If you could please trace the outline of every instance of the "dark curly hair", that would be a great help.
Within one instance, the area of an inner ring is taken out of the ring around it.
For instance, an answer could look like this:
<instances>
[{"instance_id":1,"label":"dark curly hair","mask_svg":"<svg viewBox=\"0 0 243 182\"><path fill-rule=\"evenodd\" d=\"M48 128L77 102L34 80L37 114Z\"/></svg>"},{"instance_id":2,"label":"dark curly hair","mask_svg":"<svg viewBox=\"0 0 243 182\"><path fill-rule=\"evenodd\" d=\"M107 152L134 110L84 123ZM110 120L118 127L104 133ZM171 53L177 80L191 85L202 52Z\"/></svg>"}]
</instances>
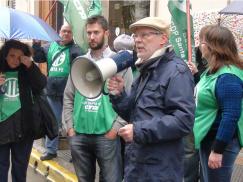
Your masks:
<instances>
[{"instance_id":1,"label":"dark curly hair","mask_svg":"<svg viewBox=\"0 0 243 182\"><path fill-rule=\"evenodd\" d=\"M21 41L11 39L11 40L6 41L2 47L1 46L0 53L0 71L6 71L6 69L10 69L9 68L7 64L6 58L9 52L9 50L13 48L13 49L17 49L22 51L26 57L27 55L28 57L32 55L31 49L30 48L27 44L20 42Z\"/></svg>"}]
</instances>

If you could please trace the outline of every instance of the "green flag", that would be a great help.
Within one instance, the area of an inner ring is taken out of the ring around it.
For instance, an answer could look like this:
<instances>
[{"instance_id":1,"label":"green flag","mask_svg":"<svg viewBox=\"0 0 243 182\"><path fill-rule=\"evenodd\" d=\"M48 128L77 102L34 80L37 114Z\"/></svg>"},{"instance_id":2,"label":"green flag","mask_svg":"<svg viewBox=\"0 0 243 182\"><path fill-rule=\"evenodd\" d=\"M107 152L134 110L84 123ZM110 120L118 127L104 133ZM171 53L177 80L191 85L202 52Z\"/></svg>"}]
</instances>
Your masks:
<instances>
[{"instance_id":1,"label":"green flag","mask_svg":"<svg viewBox=\"0 0 243 182\"><path fill-rule=\"evenodd\" d=\"M170 43L172 44L177 55L187 62L188 60L188 56L187 37L187 25L186 6L186 0L169 0L168 4L168 8L171 14L171 28ZM195 52L194 47L195 49L194 36L193 26L192 15L191 18L191 40L192 46L191 44L192 50L192 61L195 62Z\"/></svg>"},{"instance_id":2,"label":"green flag","mask_svg":"<svg viewBox=\"0 0 243 182\"><path fill-rule=\"evenodd\" d=\"M101 4L100 0L59 0L64 6L64 12L63 14L67 22L71 25L75 42L79 45L84 52L86 52L88 48L87 38L85 28L86 19L89 17L93 15L100 15L102 11Z\"/></svg>"}]
</instances>

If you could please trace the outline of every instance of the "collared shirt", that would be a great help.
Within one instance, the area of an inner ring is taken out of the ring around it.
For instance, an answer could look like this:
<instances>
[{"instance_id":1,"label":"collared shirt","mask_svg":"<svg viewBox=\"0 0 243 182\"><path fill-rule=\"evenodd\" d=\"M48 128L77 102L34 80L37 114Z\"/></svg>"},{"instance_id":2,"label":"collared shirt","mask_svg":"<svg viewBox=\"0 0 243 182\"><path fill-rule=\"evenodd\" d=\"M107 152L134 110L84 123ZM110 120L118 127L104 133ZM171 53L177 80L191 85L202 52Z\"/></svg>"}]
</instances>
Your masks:
<instances>
[{"instance_id":1,"label":"collared shirt","mask_svg":"<svg viewBox=\"0 0 243 182\"><path fill-rule=\"evenodd\" d=\"M107 46L102 53L102 54L98 59L93 57L92 57L91 53L91 49L88 50L88 51L84 56L88 58L89 59L93 60L97 60L103 58L107 58L112 56L115 55L115 52L111 50L109 46Z\"/></svg>"}]
</instances>

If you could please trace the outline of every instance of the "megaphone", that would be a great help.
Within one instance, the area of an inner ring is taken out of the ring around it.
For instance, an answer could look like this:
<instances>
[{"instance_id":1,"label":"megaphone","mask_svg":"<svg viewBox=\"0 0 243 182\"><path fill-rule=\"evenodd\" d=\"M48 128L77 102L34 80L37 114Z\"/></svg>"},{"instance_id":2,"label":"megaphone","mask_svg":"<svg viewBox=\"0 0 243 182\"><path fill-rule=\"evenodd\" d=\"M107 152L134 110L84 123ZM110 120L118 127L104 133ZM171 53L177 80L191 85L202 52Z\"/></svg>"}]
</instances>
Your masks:
<instances>
[{"instance_id":1,"label":"megaphone","mask_svg":"<svg viewBox=\"0 0 243 182\"><path fill-rule=\"evenodd\" d=\"M71 67L71 71L70 73L72 81L75 87L80 93L82 95L86 97L87 98L96 98L102 93L104 85L105 80L113 76L117 73L133 65L134 63L132 51L120 51L120 52L116 54L110 58L103 58L99 60L95 61L91 60L84 56L80 56L75 59Z\"/></svg>"}]
</instances>

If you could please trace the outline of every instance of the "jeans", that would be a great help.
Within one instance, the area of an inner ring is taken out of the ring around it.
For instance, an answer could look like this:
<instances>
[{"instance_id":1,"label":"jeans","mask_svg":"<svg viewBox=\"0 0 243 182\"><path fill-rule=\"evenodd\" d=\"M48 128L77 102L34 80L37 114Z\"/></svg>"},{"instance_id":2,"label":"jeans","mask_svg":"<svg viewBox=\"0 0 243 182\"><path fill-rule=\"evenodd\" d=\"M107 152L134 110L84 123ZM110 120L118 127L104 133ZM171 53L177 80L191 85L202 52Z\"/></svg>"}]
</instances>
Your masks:
<instances>
[{"instance_id":1,"label":"jeans","mask_svg":"<svg viewBox=\"0 0 243 182\"><path fill-rule=\"evenodd\" d=\"M201 172L202 178L202 182L230 182L232 173L233 171L233 166L236 158L240 150L240 146L239 141L236 137L227 145L226 149L223 154L222 165L222 167L217 169L212 169L208 167L208 160L211 150L212 142L214 141L203 141L201 144L200 151L199 149L201 167L202 171Z\"/></svg>"},{"instance_id":2,"label":"jeans","mask_svg":"<svg viewBox=\"0 0 243 182\"><path fill-rule=\"evenodd\" d=\"M77 134L76 136L70 137L71 154L73 159L74 166L79 182L95 182L96 164L96 159L100 168L100 182L122 182L122 166L120 146L120 141L118 136L115 140L108 139L103 135L102 135Z\"/></svg>"},{"instance_id":3,"label":"jeans","mask_svg":"<svg viewBox=\"0 0 243 182\"><path fill-rule=\"evenodd\" d=\"M10 154L11 156L11 168L12 182L26 182L26 177L29 159L33 143L33 139L26 139L20 142L19 142L0 145L0 181L3 182L8 182L8 172L10 165Z\"/></svg>"},{"instance_id":4,"label":"jeans","mask_svg":"<svg viewBox=\"0 0 243 182\"><path fill-rule=\"evenodd\" d=\"M61 119L63 103L63 96L47 96L47 100L52 110L53 111L56 118L57 119L59 128L61 128ZM50 140L46 135L46 140L45 145L46 149L46 153L56 154L58 149L58 144L59 138L58 136L52 140Z\"/></svg>"},{"instance_id":5,"label":"jeans","mask_svg":"<svg viewBox=\"0 0 243 182\"><path fill-rule=\"evenodd\" d=\"M194 140L194 136L192 132L191 133L183 138L184 146L184 182L198 182L199 178L199 151L195 149Z\"/></svg>"}]
</instances>

